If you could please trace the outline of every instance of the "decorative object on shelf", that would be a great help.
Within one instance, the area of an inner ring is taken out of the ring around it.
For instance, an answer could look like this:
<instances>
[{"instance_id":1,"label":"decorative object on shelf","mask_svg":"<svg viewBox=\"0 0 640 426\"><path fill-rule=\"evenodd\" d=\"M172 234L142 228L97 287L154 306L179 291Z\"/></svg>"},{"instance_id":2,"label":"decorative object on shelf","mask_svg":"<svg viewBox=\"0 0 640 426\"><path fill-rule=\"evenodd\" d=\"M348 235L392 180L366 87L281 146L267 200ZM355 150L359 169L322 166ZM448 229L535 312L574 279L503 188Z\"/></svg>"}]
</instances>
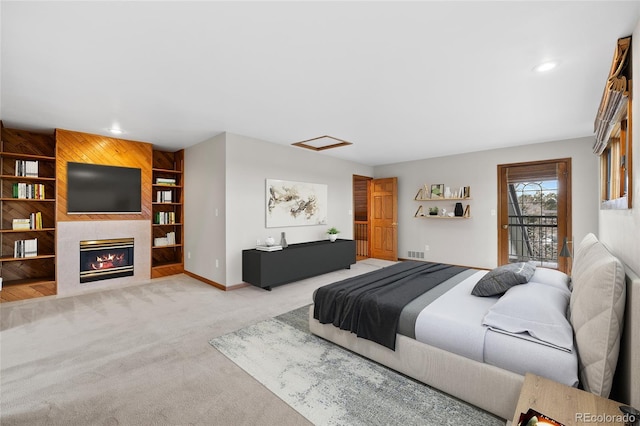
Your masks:
<instances>
[{"instance_id":1,"label":"decorative object on shelf","mask_svg":"<svg viewBox=\"0 0 640 426\"><path fill-rule=\"evenodd\" d=\"M444 191L444 184L432 184L431 186L431 190L430 195L431 193L431 198L438 199L438 198L442 198Z\"/></svg>"},{"instance_id":2,"label":"decorative object on shelf","mask_svg":"<svg viewBox=\"0 0 640 426\"><path fill-rule=\"evenodd\" d=\"M331 242L335 242L337 238L337 234L340 232L337 228L333 227L326 232L329 234L329 238Z\"/></svg>"},{"instance_id":3,"label":"decorative object on shelf","mask_svg":"<svg viewBox=\"0 0 640 426\"><path fill-rule=\"evenodd\" d=\"M462 217L464 212L464 210L462 204L463 203L458 202L456 203L455 204L454 213L456 217Z\"/></svg>"},{"instance_id":4,"label":"decorative object on shelf","mask_svg":"<svg viewBox=\"0 0 640 426\"><path fill-rule=\"evenodd\" d=\"M262 246L258 245L257 244L256 249L260 251L265 251L269 252L282 250L284 248L280 245Z\"/></svg>"},{"instance_id":5,"label":"decorative object on shelf","mask_svg":"<svg viewBox=\"0 0 640 426\"><path fill-rule=\"evenodd\" d=\"M466 209L458 200L470 200L470 186L460 186L446 187L442 184L424 184L418 191L414 198L415 201L427 203L438 201L446 204L444 208L440 208L436 206L431 207L423 205L419 205L413 217L445 219L458 219L470 217L469 205L467 204ZM425 206L428 210L428 215L425 210Z\"/></svg>"},{"instance_id":6,"label":"decorative object on shelf","mask_svg":"<svg viewBox=\"0 0 640 426\"><path fill-rule=\"evenodd\" d=\"M327 185L279 180L266 179L266 228L279 227L319 225L325 225L327 221Z\"/></svg>"},{"instance_id":7,"label":"decorative object on shelf","mask_svg":"<svg viewBox=\"0 0 640 426\"><path fill-rule=\"evenodd\" d=\"M265 245L267 246L271 246L275 245L275 241L273 237L270 236L265 239Z\"/></svg>"},{"instance_id":8,"label":"decorative object on shelf","mask_svg":"<svg viewBox=\"0 0 640 426\"><path fill-rule=\"evenodd\" d=\"M288 242L287 244L285 232L281 232L281 236L280 245L284 248L288 247Z\"/></svg>"}]
</instances>

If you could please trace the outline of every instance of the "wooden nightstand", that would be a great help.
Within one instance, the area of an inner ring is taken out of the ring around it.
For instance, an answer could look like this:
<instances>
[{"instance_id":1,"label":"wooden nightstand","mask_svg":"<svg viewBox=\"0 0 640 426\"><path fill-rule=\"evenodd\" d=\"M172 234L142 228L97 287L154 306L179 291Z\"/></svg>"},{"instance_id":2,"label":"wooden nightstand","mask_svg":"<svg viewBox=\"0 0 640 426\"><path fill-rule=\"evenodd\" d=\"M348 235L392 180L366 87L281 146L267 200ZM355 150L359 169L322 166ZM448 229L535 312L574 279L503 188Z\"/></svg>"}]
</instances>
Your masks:
<instances>
[{"instance_id":1,"label":"wooden nightstand","mask_svg":"<svg viewBox=\"0 0 640 426\"><path fill-rule=\"evenodd\" d=\"M531 374L527 374L522 387L513 420L511 426L516 426L521 413L525 413L531 408L567 426L610 425L624 425L623 413L618 409L622 404L608 399Z\"/></svg>"}]
</instances>

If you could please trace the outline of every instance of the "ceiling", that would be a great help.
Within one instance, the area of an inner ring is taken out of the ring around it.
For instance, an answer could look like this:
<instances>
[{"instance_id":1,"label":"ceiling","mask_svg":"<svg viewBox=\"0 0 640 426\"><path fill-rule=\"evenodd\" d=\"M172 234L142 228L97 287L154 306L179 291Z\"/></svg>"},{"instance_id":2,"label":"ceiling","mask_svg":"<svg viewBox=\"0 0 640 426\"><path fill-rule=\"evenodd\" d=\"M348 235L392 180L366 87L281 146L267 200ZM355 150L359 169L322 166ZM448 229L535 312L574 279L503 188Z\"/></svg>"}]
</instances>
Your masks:
<instances>
[{"instance_id":1,"label":"ceiling","mask_svg":"<svg viewBox=\"0 0 640 426\"><path fill-rule=\"evenodd\" d=\"M48 131L57 128L107 135L109 127L121 127L124 139L151 142L158 148L175 150L196 144L225 131L286 145L326 135L354 144L320 152L371 166L525 144L545 142L593 135L593 123L618 38L631 35L640 17L640 1L542 1L284 2L154 1L130 2L2 1L0 114L6 127ZM545 60L558 60L558 66L548 73L536 73L531 69Z\"/></svg>"}]
</instances>

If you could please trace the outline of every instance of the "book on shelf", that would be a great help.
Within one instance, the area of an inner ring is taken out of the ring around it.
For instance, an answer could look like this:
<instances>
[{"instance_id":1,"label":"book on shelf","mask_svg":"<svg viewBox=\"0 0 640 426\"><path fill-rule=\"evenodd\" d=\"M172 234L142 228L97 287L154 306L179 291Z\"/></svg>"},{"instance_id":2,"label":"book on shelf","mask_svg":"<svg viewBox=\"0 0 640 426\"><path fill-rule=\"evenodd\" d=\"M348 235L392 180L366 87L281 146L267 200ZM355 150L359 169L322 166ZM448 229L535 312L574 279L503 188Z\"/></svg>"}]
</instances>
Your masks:
<instances>
[{"instance_id":1,"label":"book on shelf","mask_svg":"<svg viewBox=\"0 0 640 426\"><path fill-rule=\"evenodd\" d=\"M156 212L155 217L155 224L165 225L170 224L174 224L176 223L175 218L175 212Z\"/></svg>"},{"instance_id":2,"label":"book on shelf","mask_svg":"<svg viewBox=\"0 0 640 426\"><path fill-rule=\"evenodd\" d=\"M164 237L158 237L154 238L154 246L158 247L162 246L166 246L170 244L169 243L167 238L166 236Z\"/></svg>"},{"instance_id":3,"label":"book on shelf","mask_svg":"<svg viewBox=\"0 0 640 426\"><path fill-rule=\"evenodd\" d=\"M35 212L30 214L30 218L16 218L12 219L12 230L37 230L43 228L42 223L42 212Z\"/></svg>"},{"instance_id":4,"label":"book on shelf","mask_svg":"<svg viewBox=\"0 0 640 426\"><path fill-rule=\"evenodd\" d=\"M174 178L163 178L159 177L157 178L156 179L156 184L159 185L167 185L171 186L172 185L176 185L176 179Z\"/></svg>"},{"instance_id":5,"label":"book on shelf","mask_svg":"<svg viewBox=\"0 0 640 426\"><path fill-rule=\"evenodd\" d=\"M169 245L176 245L175 232L171 231L173 232L168 232L166 235L167 241Z\"/></svg>"},{"instance_id":6,"label":"book on shelf","mask_svg":"<svg viewBox=\"0 0 640 426\"><path fill-rule=\"evenodd\" d=\"M173 232L169 232L163 237L158 237L154 238L154 246L158 247L162 246L175 245L176 243L176 239L175 232L171 231Z\"/></svg>"},{"instance_id":7,"label":"book on shelf","mask_svg":"<svg viewBox=\"0 0 640 426\"><path fill-rule=\"evenodd\" d=\"M16 160L15 167L15 176L26 177L38 177L38 160Z\"/></svg>"},{"instance_id":8,"label":"book on shelf","mask_svg":"<svg viewBox=\"0 0 640 426\"><path fill-rule=\"evenodd\" d=\"M157 191L156 201L159 203L172 203L172 191L170 190L163 190L161 191Z\"/></svg>"},{"instance_id":9,"label":"book on shelf","mask_svg":"<svg viewBox=\"0 0 640 426\"><path fill-rule=\"evenodd\" d=\"M43 229L42 218L42 213L40 212L35 212L30 214L30 223L31 229L39 230L37 229Z\"/></svg>"},{"instance_id":10,"label":"book on shelf","mask_svg":"<svg viewBox=\"0 0 640 426\"><path fill-rule=\"evenodd\" d=\"M262 251L266 251L268 252L281 250L284 248L280 245L267 246L259 245L255 247L257 248L255 249Z\"/></svg>"},{"instance_id":11,"label":"book on shelf","mask_svg":"<svg viewBox=\"0 0 640 426\"><path fill-rule=\"evenodd\" d=\"M27 230L32 229L31 226L31 221L30 219L18 218L14 218L12 221L12 229L15 230Z\"/></svg>"},{"instance_id":12,"label":"book on shelf","mask_svg":"<svg viewBox=\"0 0 640 426\"><path fill-rule=\"evenodd\" d=\"M24 199L37 199L41 200L45 199L45 188L44 184L38 184L18 182L12 185L12 194L13 198Z\"/></svg>"},{"instance_id":13,"label":"book on shelf","mask_svg":"<svg viewBox=\"0 0 640 426\"><path fill-rule=\"evenodd\" d=\"M16 240L14 243L14 258L20 258L33 257L37 256L38 249L37 248L37 239L30 239L26 240Z\"/></svg>"}]
</instances>

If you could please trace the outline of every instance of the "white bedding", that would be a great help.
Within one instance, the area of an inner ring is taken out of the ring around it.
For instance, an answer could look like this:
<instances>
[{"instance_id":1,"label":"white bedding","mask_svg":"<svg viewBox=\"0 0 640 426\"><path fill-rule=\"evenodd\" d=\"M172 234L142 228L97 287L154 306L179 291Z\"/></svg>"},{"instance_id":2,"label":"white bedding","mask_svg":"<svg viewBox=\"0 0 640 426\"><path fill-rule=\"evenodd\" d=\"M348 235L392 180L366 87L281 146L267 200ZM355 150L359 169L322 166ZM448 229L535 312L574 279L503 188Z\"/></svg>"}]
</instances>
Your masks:
<instances>
[{"instance_id":1,"label":"white bedding","mask_svg":"<svg viewBox=\"0 0 640 426\"><path fill-rule=\"evenodd\" d=\"M479 297L471 295L471 291L477 282L488 271L478 271L438 298L421 311L415 323L415 336L416 340L465 357L524 375L528 372L547 377L570 386L576 386L578 382L577 355L574 348L569 352L556 349L534 339L524 339L493 331L482 325L484 317L492 306L498 301L500 297Z\"/></svg>"},{"instance_id":2,"label":"white bedding","mask_svg":"<svg viewBox=\"0 0 640 426\"><path fill-rule=\"evenodd\" d=\"M471 290L479 279L487 273L487 271L478 271L435 300L420 312L415 323L415 339L420 341L480 362L484 362L484 341L487 328L482 325L482 320L491 306L497 301L499 297L478 297L471 295Z\"/></svg>"}]
</instances>

